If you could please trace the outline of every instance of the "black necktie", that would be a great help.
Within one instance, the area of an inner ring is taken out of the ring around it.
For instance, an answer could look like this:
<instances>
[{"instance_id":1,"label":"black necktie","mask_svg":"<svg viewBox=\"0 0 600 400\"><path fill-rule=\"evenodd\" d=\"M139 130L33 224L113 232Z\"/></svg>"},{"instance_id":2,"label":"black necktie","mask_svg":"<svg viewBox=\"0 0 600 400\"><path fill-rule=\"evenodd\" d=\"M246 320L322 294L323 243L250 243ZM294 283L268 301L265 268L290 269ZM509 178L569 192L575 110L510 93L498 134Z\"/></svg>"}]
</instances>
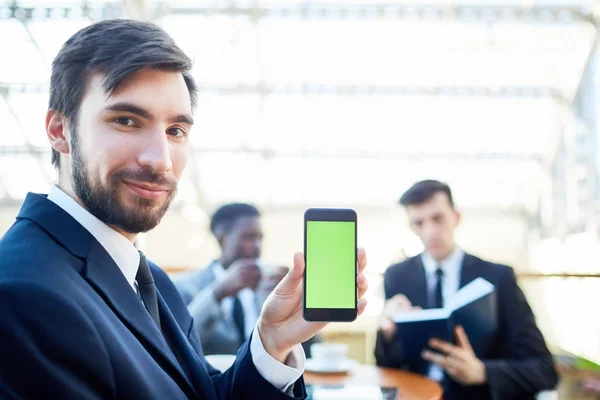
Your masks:
<instances>
[{"instance_id":1,"label":"black necktie","mask_svg":"<svg viewBox=\"0 0 600 400\"><path fill-rule=\"evenodd\" d=\"M174 344L173 338L165 331L163 331L160 320L158 308L157 291L147 260L144 254L140 250L140 261L136 278L138 293L142 300L148 312L161 332L165 341L178 361L184 372L188 377L191 376L187 365L184 358L181 353Z\"/></svg>"},{"instance_id":2,"label":"black necktie","mask_svg":"<svg viewBox=\"0 0 600 400\"><path fill-rule=\"evenodd\" d=\"M436 278L437 278L434 295L434 308L442 308L444 305L442 288L443 282L443 270L439 267L438 267L435 272Z\"/></svg>"},{"instance_id":3,"label":"black necktie","mask_svg":"<svg viewBox=\"0 0 600 400\"><path fill-rule=\"evenodd\" d=\"M155 284L145 255L140 251L140 261L136 278L139 294L148 312L160 330L161 328Z\"/></svg>"},{"instance_id":4,"label":"black necktie","mask_svg":"<svg viewBox=\"0 0 600 400\"><path fill-rule=\"evenodd\" d=\"M238 296L234 296L233 309L232 315L234 322L240 334L242 341L246 340L245 339L244 318L244 311L240 300Z\"/></svg>"}]
</instances>

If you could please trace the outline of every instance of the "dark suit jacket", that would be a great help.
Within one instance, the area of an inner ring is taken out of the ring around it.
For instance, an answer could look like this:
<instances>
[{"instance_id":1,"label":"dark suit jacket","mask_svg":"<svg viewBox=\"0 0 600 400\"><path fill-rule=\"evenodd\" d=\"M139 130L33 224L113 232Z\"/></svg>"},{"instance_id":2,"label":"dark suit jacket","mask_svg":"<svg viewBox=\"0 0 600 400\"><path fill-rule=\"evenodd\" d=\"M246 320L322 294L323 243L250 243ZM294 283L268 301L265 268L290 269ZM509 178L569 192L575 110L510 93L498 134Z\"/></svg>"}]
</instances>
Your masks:
<instances>
[{"instance_id":1,"label":"dark suit jacket","mask_svg":"<svg viewBox=\"0 0 600 400\"><path fill-rule=\"evenodd\" d=\"M193 322L182 299L166 274L153 263L151 269L156 283L160 317L164 333L180 358L179 362L155 324L113 260L93 236L66 212L42 195L29 194L14 224L0 241L0 399L190 399L291 399L259 375L252 361L248 342L239 350L236 364L222 374L206 363L198 338L193 329ZM294 386L295 398L304 398L306 392L301 378Z\"/></svg>"},{"instance_id":2,"label":"dark suit jacket","mask_svg":"<svg viewBox=\"0 0 600 400\"><path fill-rule=\"evenodd\" d=\"M460 288L480 276L496 286L497 295L498 329L489 346L477 352L477 357L485 363L488 382L485 386L465 386L449 380L445 382L446 397L455 400L483 400L487 399L502 400L533 399L536 392L552 389L557 385L558 379L552 356L547 348L543 337L537 326L531 309L524 295L518 286L514 272L510 267L488 262L471 255L465 254L461 271ZM384 286L386 300L397 294L405 294L413 305L427 308L427 289L425 272L420 255L391 266L386 271L384 277ZM428 365L425 361L409 363L403 357L402 346L407 344L395 342L387 344L382 340L382 335L378 333L375 354L378 365L405 369L422 374L427 374Z\"/></svg>"}]
</instances>

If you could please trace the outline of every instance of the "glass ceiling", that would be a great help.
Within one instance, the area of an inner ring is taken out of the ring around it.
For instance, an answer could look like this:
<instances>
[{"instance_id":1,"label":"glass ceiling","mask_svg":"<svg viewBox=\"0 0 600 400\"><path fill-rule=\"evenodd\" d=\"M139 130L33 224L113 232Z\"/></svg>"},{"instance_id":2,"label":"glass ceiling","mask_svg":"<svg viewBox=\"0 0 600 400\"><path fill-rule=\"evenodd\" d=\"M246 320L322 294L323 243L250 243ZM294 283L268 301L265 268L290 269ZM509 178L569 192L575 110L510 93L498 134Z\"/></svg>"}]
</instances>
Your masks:
<instances>
[{"instance_id":1,"label":"glass ceiling","mask_svg":"<svg viewBox=\"0 0 600 400\"><path fill-rule=\"evenodd\" d=\"M535 207L543 173L542 162L553 155L561 130L563 112L577 87L596 34L592 24L584 20L595 1L536 1L534 11L527 8L531 1L429 1L430 6L444 9L441 17L419 6L419 2L389 1L383 11L367 1L347 0L258 2L260 19L249 18L252 1L188 1L168 1L167 12L157 20L195 61L194 74L201 87L196 123L191 138L195 152L178 196L180 202L217 204L229 200L249 200L263 206L298 205L392 205L409 183L428 177L447 180L464 197L456 199L465 206L519 209ZM49 163L49 149L43 128L51 60L67 37L91 22L80 6L82 1L17 1L21 7L39 7L26 22L10 17L12 1L0 1L0 196L18 201L29 191L45 191L56 175ZM91 18L99 18L117 7L114 2L88 1ZM452 11L464 6L474 7L470 18ZM68 18L61 9L45 14L49 6L69 8ZM357 179L365 189L356 190ZM150 9L159 2L148 1Z\"/></svg>"}]
</instances>

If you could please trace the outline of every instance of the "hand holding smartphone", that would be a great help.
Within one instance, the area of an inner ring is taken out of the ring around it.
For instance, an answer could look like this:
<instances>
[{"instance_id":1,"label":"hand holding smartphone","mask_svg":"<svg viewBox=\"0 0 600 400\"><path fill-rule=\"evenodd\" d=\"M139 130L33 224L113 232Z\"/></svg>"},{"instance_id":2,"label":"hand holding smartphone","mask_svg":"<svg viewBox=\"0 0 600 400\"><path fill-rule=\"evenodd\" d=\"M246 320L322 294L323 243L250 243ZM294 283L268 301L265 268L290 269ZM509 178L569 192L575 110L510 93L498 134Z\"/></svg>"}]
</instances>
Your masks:
<instances>
[{"instance_id":1,"label":"hand holding smartphone","mask_svg":"<svg viewBox=\"0 0 600 400\"><path fill-rule=\"evenodd\" d=\"M357 316L357 215L354 210L348 209L311 208L304 213L304 246L305 268L303 306L303 316L306 321L335 322L349 322L355 320Z\"/></svg>"}]
</instances>

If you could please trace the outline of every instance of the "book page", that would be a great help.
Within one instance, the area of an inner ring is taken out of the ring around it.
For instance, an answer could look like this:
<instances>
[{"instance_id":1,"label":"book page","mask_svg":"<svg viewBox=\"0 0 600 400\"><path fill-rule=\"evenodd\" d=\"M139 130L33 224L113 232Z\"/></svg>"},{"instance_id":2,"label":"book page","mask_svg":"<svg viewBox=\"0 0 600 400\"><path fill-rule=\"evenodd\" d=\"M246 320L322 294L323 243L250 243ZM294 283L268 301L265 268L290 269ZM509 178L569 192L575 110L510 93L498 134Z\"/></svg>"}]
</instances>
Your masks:
<instances>
[{"instance_id":1,"label":"book page","mask_svg":"<svg viewBox=\"0 0 600 400\"><path fill-rule=\"evenodd\" d=\"M398 314L392 320L397 323L436 320L449 318L452 312L494 291L494 286L489 282L482 278L477 278L463 287L454 295L444 308L438 309L427 309Z\"/></svg>"},{"instance_id":2,"label":"book page","mask_svg":"<svg viewBox=\"0 0 600 400\"><path fill-rule=\"evenodd\" d=\"M448 305L448 308L452 311L460 308L494 291L494 285L482 278L477 278L463 287L453 296Z\"/></svg>"},{"instance_id":3,"label":"book page","mask_svg":"<svg viewBox=\"0 0 600 400\"><path fill-rule=\"evenodd\" d=\"M451 309L441 308L443 309L429 309L414 311L398 314L393 318L394 322L410 322L419 321L434 320L445 319L449 318Z\"/></svg>"}]
</instances>

